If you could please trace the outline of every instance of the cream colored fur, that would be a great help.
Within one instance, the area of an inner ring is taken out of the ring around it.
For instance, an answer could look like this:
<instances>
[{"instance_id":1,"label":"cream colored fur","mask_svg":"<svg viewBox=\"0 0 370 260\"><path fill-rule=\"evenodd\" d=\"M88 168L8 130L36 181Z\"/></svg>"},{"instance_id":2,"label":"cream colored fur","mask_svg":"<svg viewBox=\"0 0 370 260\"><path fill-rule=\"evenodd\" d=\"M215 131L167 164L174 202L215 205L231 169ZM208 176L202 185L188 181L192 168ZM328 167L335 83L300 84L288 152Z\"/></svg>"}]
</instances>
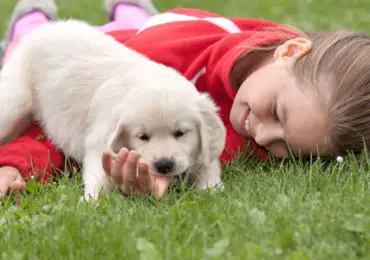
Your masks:
<instances>
[{"instance_id":1,"label":"cream colored fur","mask_svg":"<svg viewBox=\"0 0 370 260\"><path fill-rule=\"evenodd\" d=\"M0 103L1 107L0 120L0 142L3 144L15 137L31 122L32 116L40 122L50 139L64 152L83 163L83 176L85 188L85 197L97 199L102 189L106 193L112 190L113 185L105 174L101 164L102 152L107 149L117 152L121 147L136 149L149 164L152 171L156 172L155 163L164 158L173 162L175 167L164 174L173 176L188 172L198 189L211 188L221 184L219 158L225 144L225 129L217 113L217 108L206 94L200 94L191 83L174 70L154 62L118 43L113 39L82 22L70 20L44 25L24 38L14 51L0 75Z\"/></svg>"}]
</instances>

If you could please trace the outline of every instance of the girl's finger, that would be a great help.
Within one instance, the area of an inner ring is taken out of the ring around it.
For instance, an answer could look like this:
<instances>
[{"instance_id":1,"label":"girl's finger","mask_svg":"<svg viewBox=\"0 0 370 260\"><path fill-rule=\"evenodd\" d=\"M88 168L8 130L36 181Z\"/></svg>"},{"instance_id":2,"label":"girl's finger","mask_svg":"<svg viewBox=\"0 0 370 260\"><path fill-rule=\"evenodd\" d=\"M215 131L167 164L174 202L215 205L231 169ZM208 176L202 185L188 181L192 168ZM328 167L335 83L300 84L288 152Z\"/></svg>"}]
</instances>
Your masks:
<instances>
[{"instance_id":1,"label":"girl's finger","mask_svg":"<svg viewBox=\"0 0 370 260\"><path fill-rule=\"evenodd\" d=\"M139 190L141 194L146 194L151 192L152 188L153 185L152 185L150 176L149 171L149 167L147 163L143 162L139 162L138 167L138 182Z\"/></svg>"},{"instance_id":2,"label":"girl's finger","mask_svg":"<svg viewBox=\"0 0 370 260\"><path fill-rule=\"evenodd\" d=\"M108 176L111 176L112 157L112 154L108 151L104 151L102 155L102 166L105 172Z\"/></svg>"},{"instance_id":3,"label":"girl's finger","mask_svg":"<svg viewBox=\"0 0 370 260\"><path fill-rule=\"evenodd\" d=\"M8 190L8 186L10 185L6 182L1 181L0 184L0 197L3 196L5 196Z\"/></svg>"},{"instance_id":4,"label":"girl's finger","mask_svg":"<svg viewBox=\"0 0 370 260\"><path fill-rule=\"evenodd\" d=\"M23 191L25 189L26 183L23 181L17 180L13 182L9 185L9 189L13 191Z\"/></svg>"},{"instance_id":5,"label":"girl's finger","mask_svg":"<svg viewBox=\"0 0 370 260\"><path fill-rule=\"evenodd\" d=\"M6 175L4 173L4 175L0 177L0 196L5 196L9 188L9 184L15 179L15 176L11 175L12 174Z\"/></svg>"},{"instance_id":6,"label":"girl's finger","mask_svg":"<svg viewBox=\"0 0 370 260\"><path fill-rule=\"evenodd\" d=\"M9 188L10 190L17 191L21 191L25 189L26 183L21 175L18 174L15 179L14 179L12 183L10 183Z\"/></svg>"},{"instance_id":7,"label":"girl's finger","mask_svg":"<svg viewBox=\"0 0 370 260\"><path fill-rule=\"evenodd\" d=\"M169 184L169 180L167 177L161 176L153 176L152 178L154 189L154 193L157 199L159 199L164 196L164 195L168 190Z\"/></svg>"},{"instance_id":8,"label":"girl's finger","mask_svg":"<svg viewBox=\"0 0 370 260\"><path fill-rule=\"evenodd\" d=\"M125 164L127 160L128 154L129 151L125 148L122 148L119 152L118 154L112 162L111 173L112 179L115 184L120 184L124 182L123 177L123 171L122 173Z\"/></svg>"},{"instance_id":9,"label":"girl's finger","mask_svg":"<svg viewBox=\"0 0 370 260\"><path fill-rule=\"evenodd\" d=\"M123 166L123 178L122 191L126 194L131 194L135 193L135 189L137 188L137 172L138 162L140 155L135 151L130 151L128 155L127 159L124 165Z\"/></svg>"}]
</instances>

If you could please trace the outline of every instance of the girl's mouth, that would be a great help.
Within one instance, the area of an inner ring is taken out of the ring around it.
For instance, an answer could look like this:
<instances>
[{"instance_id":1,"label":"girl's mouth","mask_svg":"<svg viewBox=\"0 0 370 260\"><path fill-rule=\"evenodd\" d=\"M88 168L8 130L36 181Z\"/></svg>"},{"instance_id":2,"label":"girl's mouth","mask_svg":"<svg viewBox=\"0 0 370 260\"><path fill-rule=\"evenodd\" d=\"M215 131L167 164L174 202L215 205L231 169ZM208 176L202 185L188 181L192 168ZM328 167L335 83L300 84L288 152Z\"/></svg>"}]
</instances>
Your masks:
<instances>
[{"instance_id":1,"label":"girl's mouth","mask_svg":"<svg viewBox=\"0 0 370 260\"><path fill-rule=\"evenodd\" d=\"M248 105L244 115L241 120L240 125L240 132L242 133L246 133L244 134L249 135L250 128L249 121L248 117L250 112L250 107L249 109Z\"/></svg>"}]
</instances>

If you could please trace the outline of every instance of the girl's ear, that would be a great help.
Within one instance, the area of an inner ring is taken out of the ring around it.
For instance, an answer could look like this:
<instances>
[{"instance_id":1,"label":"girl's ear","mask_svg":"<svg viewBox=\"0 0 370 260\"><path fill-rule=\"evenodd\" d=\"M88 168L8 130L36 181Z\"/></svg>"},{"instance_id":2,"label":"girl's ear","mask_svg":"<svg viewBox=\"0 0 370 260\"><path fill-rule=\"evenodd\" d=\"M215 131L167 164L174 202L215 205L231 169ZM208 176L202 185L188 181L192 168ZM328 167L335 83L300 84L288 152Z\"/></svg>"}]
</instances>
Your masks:
<instances>
[{"instance_id":1,"label":"girl's ear","mask_svg":"<svg viewBox=\"0 0 370 260\"><path fill-rule=\"evenodd\" d=\"M277 48L274 53L274 56L275 60L283 58L298 58L303 56L307 54L312 48L312 41L309 40L305 38L299 37L300 38L296 38L288 40Z\"/></svg>"}]
</instances>

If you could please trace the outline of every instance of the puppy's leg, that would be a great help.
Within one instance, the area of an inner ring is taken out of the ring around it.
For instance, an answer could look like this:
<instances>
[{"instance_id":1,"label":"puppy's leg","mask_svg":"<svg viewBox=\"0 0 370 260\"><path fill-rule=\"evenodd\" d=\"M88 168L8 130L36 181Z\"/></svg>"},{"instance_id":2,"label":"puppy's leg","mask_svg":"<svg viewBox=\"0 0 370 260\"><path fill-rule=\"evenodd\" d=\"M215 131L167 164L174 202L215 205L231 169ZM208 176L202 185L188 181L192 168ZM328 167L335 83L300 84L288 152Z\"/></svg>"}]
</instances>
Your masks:
<instances>
[{"instance_id":1,"label":"puppy's leg","mask_svg":"<svg viewBox=\"0 0 370 260\"><path fill-rule=\"evenodd\" d=\"M22 64L22 60L18 57L13 60L11 58L1 72L0 77L0 145L4 144L15 138L28 127L32 120L32 100L31 87L26 85L28 85L25 68Z\"/></svg>"},{"instance_id":2,"label":"puppy's leg","mask_svg":"<svg viewBox=\"0 0 370 260\"><path fill-rule=\"evenodd\" d=\"M97 153L88 155L84 158L83 168L84 166L83 173L83 177L85 188L85 199L88 200L92 199L97 200L101 192L103 192L106 194L112 191L113 185L108 177L105 173L102 167L101 159L101 155Z\"/></svg>"},{"instance_id":3,"label":"puppy's leg","mask_svg":"<svg viewBox=\"0 0 370 260\"><path fill-rule=\"evenodd\" d=\"M201 190L210 188L213 189L221 189L223 188L223 184L221 180L221 169L220 164L218 160L214 160L208 167L201 170L196 174L196 177L195 182L196 188Z\"/></svg>"}]
</instances>

